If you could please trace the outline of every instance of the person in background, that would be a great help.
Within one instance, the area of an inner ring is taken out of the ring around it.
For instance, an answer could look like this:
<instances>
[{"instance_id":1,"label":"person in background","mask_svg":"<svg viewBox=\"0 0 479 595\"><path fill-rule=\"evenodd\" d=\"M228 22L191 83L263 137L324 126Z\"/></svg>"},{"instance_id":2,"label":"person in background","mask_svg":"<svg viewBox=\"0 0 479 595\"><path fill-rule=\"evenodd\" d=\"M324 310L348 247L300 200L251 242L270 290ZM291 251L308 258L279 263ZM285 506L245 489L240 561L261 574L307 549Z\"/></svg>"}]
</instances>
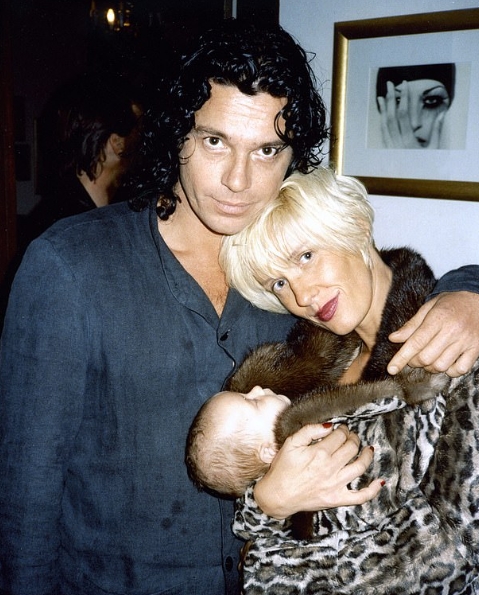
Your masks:
<instances>
[{"instance_id":1,"label":"person in background","mask_svg":"<svg viewBox=\"0 0 479 595\"><path fill-rule=\"evenodd\" d=\"M295 170L306 171L321 160L321 148L328 135L323 104L304 50L281 27L261 27L236 21L227 21L201 36L172 81L161 110L152 109L144 121L144 145L139 190L132 199L59 221L29 246L13 285L1 341L0 367L0 590L9 595L34 594L85 595L174 593L178 595L237 595L240 590L238 567L241 542L232 535L233 502L198 492L189 481L184 464L184 445L190 422L201 404L218 390L247 352L262 342L283 340L294 321L291 317L271 314L255 308L235 291L229 291L218 258L222 237L244 228L277 195L284 178ZM357 459L358 439L345 428L333 431L315 426L305 429L277 454L274 467L256 486L263 510L281 518L300 510L361 503L374 497L380 489L379 480L354 493L347 485L371 463L372 452L366 448ZM437 362L452 374L470 366L479 353L479 297L467 291L479 276L474 267L447 276L436 289L450 292L434 298L396 338L401 341L411 334L395 359L435 367Z\"/></svg>"},{"instance_id":2,"label":"person in background","mask_svg":"<svg viewBox=\"0 0 479 595\"><path fill-rule=\"evenodd\" d=\"M17 252L0 286L0 331L2 327L12 281L29 243L60 219L85 212L128 197L128 189L125 183L126 175L135 163L140 135L141 116L144 108L139 91L120 77L104 76L88 73L72 79L57 89L47 103L38 122L39 155L38 190L42 197L29 214L18 218Z\"/></svg>"},{"instance_id":3,"label":"person in background","mask_svg":"<svg viewBox=\"0 0 479 595\"><path fill-rule=\"evenodd\" d=\"M29 215L27 225L27 234L32 240L59 219L113 203L137 154L140 131L140 119L144 109L138 92L131 84L119 77L85 74L66 83L55 92L45 107L39 120L40 158L39 189L42 199Z\"/></svg>"}]
</instances>

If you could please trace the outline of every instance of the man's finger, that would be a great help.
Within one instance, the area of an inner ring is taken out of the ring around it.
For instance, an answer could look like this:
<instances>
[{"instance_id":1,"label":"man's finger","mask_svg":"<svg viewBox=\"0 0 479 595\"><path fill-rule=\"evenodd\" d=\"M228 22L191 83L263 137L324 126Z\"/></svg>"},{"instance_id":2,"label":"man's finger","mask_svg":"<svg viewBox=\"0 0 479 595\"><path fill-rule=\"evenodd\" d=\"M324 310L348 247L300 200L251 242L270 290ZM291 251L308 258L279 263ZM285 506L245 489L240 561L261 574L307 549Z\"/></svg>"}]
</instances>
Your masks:
<instances>
[{"instance_id":1,"label":"man's finger","mask_svg":"<svg viewBox=\"0 0 479 595\"><path fill-rule=\"evenodd\" d=\"M413 365L413 360L421 350L421 348L425 343L420 342L420 340L413 341L411 338L411 341L404 344L390 361L387 367L388 374L394 375L398 373L407 365ZM424 364L419 364L415 367L423 367Z\"/></svg>"},{"instance_id":2,"label":"man's finger","mask_svg":"<svg viewBox=\"0 0 479 595\"><path fill-rule=\"evenodd\" d=\"M451 377L458 377L467 373L471 369L478 357L477 350L470 350L463 353L446 371L447 375Z\"/></svg>"},{"instance_id":3,"label":"man's finger","mask_svg":"<svg viewBox=\"0 0 479 595\"><path fill-rule=\"evenodd\" d=\"M438 297L436 297L423 304L416 314L399 329L398 329L389 335L390 341L396 343L403 343L407 341L419 327L423 322L429 312L435 305Z\"/></svg>"},{"instance_id":4,"label":"man's finger","mask_svg":"<svg viewBox=\"0 0 479 595\"><path fill-rule=\"evenodd\" d=\"M394 375L401 371L407 365L413 365L413 359L431 342L434 337L429 330L423 328L418 331L430 311L434 306L438 298L434 298L424 304L416 314L398 330L389 335L389 341L396 343L404 343L397 353L393 357L389 363L387 369L390 374ZM417 366L425 365L416 362Z\"/></svg>"}]
</instances>

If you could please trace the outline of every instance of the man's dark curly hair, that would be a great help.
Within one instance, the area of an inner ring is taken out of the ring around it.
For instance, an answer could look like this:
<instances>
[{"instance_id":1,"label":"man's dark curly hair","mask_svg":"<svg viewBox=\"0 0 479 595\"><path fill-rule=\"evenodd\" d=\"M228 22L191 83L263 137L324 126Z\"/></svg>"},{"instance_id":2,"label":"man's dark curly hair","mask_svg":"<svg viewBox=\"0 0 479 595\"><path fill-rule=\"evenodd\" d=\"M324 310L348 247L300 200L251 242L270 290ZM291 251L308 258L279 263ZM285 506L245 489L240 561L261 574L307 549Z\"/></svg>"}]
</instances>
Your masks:
<instances>
[{"instance_id":1,"label":"man's dark curly hair","mask_svg":"<svg viewBox=\"0 0 479 595\"><path fill-rule=\"evenodd\" d=\"M165 220L175 211L177 198L172 190L179 179L179 152L188 134L195 125L195 114L210 97L211 87L210 82L236 87L247 96L265 92L274 97L287 98L287 103L276 117L276 129L278 136L293 149L293 159L287 174L295 170L306 172L321 162L321 146L328 135L325 106L316 88L316 82L306 53L292 37L280 27L261 27L235 20L228 20L200 36L196 49L188 56L184 57L176 77L162 98L162 110L150 110L144 121L143 165L137 178L138 194L129 202L136 211L144 208L154 196L161 198L157 210L160 219ZM285 119L285 131L281 131L278 123L281 116Z\"/></svg>"}]
</instances>

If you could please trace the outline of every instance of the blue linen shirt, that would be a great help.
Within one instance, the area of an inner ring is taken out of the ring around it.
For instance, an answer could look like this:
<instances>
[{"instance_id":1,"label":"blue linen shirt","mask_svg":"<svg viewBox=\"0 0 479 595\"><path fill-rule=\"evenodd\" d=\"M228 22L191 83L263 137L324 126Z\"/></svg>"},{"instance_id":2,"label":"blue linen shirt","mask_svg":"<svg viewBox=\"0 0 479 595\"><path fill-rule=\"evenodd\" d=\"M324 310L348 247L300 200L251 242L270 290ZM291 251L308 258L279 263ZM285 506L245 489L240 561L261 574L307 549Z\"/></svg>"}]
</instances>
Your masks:
<instances>
[{"instance_id":1,"label":"blue linen shirt","mask_svg":"<svg viewBox=\"0 0 479 595\"><path fill-rule=\"evenodd\" d=\"M282 339L292 323L291 317L261 312L231 290L221 319L200 287L172 255L159 234L154 208L136 214L123 203L60 221L30 245L12 288L1 344L0 395L0 589L2 593L38 595L120 594L235 595L239 592L237 569L239 544L231 533L232 503L197 491L188 479L184 463L185 438L192 419L203 402L222 387L224 381L248 350L261 342Z\"/></svg>"}]
</instances>

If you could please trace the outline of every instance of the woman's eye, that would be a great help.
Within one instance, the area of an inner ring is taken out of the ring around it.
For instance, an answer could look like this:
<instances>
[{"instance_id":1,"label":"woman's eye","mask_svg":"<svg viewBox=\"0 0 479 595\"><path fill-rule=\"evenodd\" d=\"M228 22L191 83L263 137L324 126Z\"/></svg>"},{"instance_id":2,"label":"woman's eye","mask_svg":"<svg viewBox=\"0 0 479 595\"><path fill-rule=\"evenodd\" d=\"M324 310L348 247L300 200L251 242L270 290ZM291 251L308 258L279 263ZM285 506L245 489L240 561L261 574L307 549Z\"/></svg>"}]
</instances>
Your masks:
<instances>
[{"instance_id":1,"label":"woman's eye","mask_svg":"<svg viewBox=\"0 0 479 595\"><path fill-rule=\"evenodd\" d=\"M300 263L302 263L307 262L311 260L313 255L312 252L313 251L308 251L301 254L299 261L300 259Z\"/></svg>"},{"instance_id":2,"label":"woman's eye","mask_svg":"<svg viewBox=\"0 0 479 595\"><path fill-rule=\"evenodd\" d=\"M273 293L278 293L282 291L286 285L286 281L283 279L278 279L273 283L272 288Z\"/></svg>"},{"instance_id":3,"label":"woman's eye","mask_svg":"<svg viewBox=\"0 0 479 595\"><path fill-rule=\"evenodd\" d=\"M436 109L443 105L447 103L447 99L443 97L438 95L433 95L435 96L427 96L423 98L423 104L426 109Z\"/></svg>"}]
</instances>

